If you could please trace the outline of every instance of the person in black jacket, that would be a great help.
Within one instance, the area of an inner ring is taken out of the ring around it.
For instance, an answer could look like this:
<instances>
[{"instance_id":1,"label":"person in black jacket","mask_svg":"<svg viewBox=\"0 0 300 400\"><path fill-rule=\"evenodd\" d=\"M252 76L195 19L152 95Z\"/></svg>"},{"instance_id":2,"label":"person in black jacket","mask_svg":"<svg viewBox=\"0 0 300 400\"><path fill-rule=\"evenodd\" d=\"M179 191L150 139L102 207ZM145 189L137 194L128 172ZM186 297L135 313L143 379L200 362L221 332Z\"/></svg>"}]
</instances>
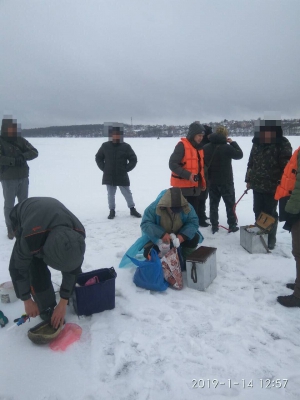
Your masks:
<instances>
[{"instance_id":1,"label":"person in black jacket","mask_svg":"<svg viewBox=\"0 0 300 400\"><path fill-rule=\"evenodd\" d=\"M26 313L30 318L40 315L43 320L51 315L51 324L56 328L64 321L67 303L72 294L78 274L80 273L85 251L85 230L78 218L56 199L48 197L33 197L25 200L15 206L10 213L11 224L16 238L10 261L9 270L17 297L23 301ZM60 289L60 300L57 306L54 289L51 280L51 274L48 266L62 272L62 281Z\"/></svg>"},{"instance_id":2,"label":"person in black jacket","mask_svg":"<svg viewBox=\"0 0 300 400\"><path fill-rule=\"evenodd\" d=\"M21 132L16 120L9 118L3 118L1 127L0 148L0 178L2 186L4 199L4 215L7 228L7 235L9 239L13 239L14 237L10 223L9 215L15 203L15 197L20 202L28 198L29 176L29 169L27 161L35 159L38 155L38 151L25 139L21 137Z\"/></svg>"},{"instance_id":3,"label":"person in black jacket","mask_svg":"<svg viewBox=\"0 0 300 400\"><path fill-rule=\"evenodd\" d=\"M238 231L236 216L233 209L235 202L235 193L232 166L232 159L237 160L242 159L243 153L237 143L230 138L228 138L228 132L227 128L223 126L219 126L213 134L209 136L210 143L204 146L204 152L205 164L207 169L209 185L210 211L210 219L212 226L212 233L216 233L218 231L219 219L218 210L220 199L222 197L226 207L227 217L227 222L229 226L229 232L234 232Z\"/></svg>"},{"instance_id":4,"label":"person in black jacket","mask_svg":"<svg viewBox=\"0 0 300 400\"><path fill-rule=\"evenodd\" d=\"M130 183L128 173L129 172L134 169L137 163L137 158L135 153L129 144L123 142L123 128L122 124L112 123L114 124L107 123L103 126L110 140L102 144L95 157L96 162L100 170L103 171L103 175L102 184L107 186L108 199L108 203L110 211L108 219L113 219L115 216L115 195L117 187L118 186L125 199L130 210L130 215L141 219L141 214L137 212L130 188Z\"/></svg>"}]
</instances>

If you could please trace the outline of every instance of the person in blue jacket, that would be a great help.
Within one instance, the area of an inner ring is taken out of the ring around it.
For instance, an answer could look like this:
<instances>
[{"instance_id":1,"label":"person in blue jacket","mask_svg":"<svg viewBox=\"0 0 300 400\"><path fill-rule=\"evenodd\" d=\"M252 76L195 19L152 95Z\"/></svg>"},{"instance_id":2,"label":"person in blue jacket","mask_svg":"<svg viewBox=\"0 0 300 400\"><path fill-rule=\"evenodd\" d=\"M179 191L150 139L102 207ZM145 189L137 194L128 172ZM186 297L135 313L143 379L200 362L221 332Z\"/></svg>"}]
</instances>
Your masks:
<instances>
[{"instance_id":1,"label":"person in blue jacket","mask_svg":"<svg viewBox=\"0 0 300 400\"><path fill-rule=\"evenodd\" d=\"M199 222L198 217L194 209L188 202L182 194L181 189L173 186L172 188L162 191L154 202L149 205L144 212L141 224L142 235L128 250L121 261L120 267L124 267L130 260L127 256L135 257L138 252L143 250L144 256L147 257L153 246L160 255L163 255L173 246L181 248L181 252L184 259L197 248L198 244L202 242L203 237L199 231Z\"/></svg>"}]
</instances>

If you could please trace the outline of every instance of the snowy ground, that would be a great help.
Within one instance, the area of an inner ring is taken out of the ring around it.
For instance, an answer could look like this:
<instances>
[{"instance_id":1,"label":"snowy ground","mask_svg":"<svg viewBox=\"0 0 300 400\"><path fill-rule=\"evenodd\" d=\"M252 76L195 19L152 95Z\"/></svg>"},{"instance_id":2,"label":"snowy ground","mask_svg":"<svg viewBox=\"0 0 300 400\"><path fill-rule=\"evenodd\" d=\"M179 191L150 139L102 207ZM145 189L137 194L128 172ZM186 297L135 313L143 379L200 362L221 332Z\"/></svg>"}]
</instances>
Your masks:
<instances>
[{"instance_id":1,"label":"snowy ground","mask_svg":"<svg viewBox=\"0 0 300 400\"><path fill-rule=\"evenodd\" d=\"M83 330L81 340L61 353L54 352L47 346L37 347L27 339L27 330L39 322L39 317L9 331L13 319L21 315L24 310L22 301L0 305L1 309L11 322L0 331L0 400L100 400L104 399L139 400L225 399L230 398L258 400L299 399L300 309L285 309L275 301L277 296L292 293L284 286L288 282L293 282L295 277L295 263L291 254L291 236L279 224L277 245L272 254L251 255L240 246L239 232L229 234L223 229L213 236L208 227L201 230L205 238L203 245L217 247L217 260L218 276L205 293L187 288L184 274L185 288L179 292L169 289L163 293L153 293L136 287L132 281L134 268L119 269L118 265L124 252L140 235L140 220L131 217L121 194L117 192L117 217L111 221L107 219L108 211L105 187L101 185L102 174L95 164L94 157L103 139L39 139L29 139L40 152L39 158L30 163L30 196L51 196L60 200L79 217L87 231L87 247L83 271L114 266L118 275L116 282L116 306L114 310L79 318L75 314L72 307L68 307L67 322L79 323ZM178 139L174 138L128 139L138 157L137 168L130 173L132 190L138 211L142 212L161 190L169 187L168 159ZM244 176L251 145L251 137L236 139L244 152L244 159L233 162L237 200L245 190ZM9 280L8 264L13 243L7 239L3 215L0 219L0 283ZM246 194L236 208L240 226L253 223L252 193ZM225 206L220 204L220 225L226 225ZM299 137L290 137L294 149L299 146ZM53 270L53 281L60 283L60 275ZM1 195L0 206L2 210L3 200Z\"/></svg>"}]
</instances>

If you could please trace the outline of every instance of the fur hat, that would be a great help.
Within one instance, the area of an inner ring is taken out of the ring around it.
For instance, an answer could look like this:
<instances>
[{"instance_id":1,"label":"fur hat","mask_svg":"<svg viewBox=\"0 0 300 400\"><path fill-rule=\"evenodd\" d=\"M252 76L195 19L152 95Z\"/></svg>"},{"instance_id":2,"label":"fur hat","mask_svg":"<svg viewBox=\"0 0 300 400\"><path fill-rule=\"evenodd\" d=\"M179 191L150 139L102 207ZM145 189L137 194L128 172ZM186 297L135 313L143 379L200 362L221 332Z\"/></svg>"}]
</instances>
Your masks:
<instances>
[{"instance_id":1,"label":"fur hat","mask_svg":"<svg viewBox=\"0 0 300 400\"><path fill-rule=\"evenodd\" d=\"M215 133L224 135L226 138L228 135L228 129L224 126L221 125L217 127Z\"/></svg>"},{"instance_id":2,"label":"fur hat","mask_svg":"<svg viewBox=\"0 0 300 400\"><path fill-rule=\"evenodd\" d=\"M81 266L84 257L85 249L85 241L82 235L71 228L62 226L57 226L49 234L43 247L43 259L46 264L55 269L65 272L70 272Z\"/></svg>"}]
</instances>

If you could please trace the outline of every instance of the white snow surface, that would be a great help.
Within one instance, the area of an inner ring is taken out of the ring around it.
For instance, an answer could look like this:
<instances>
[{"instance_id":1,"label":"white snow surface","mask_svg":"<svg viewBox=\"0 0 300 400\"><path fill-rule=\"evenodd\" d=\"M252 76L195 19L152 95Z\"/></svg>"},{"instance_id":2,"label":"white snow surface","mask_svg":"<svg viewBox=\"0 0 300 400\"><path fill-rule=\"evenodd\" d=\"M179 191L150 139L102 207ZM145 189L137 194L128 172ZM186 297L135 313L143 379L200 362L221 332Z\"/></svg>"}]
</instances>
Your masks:
<instances>
[{"instance_id":1,"label":"white snow surface","mask_svg":"<svg viewBox=\"0 0 300 400\"><path fill-rule=\"evenodd\" d=\"M58 199L78 217L87 229L86 250L83 272L113 266L116 270L116 306L113 310L78 318L70 304L65 320L81 325L83 332L80 341L72 345L64 352L54 352L47 346L35 346L27 337L27 331L41 321L39 317L9 331L14 319L24 313L23 303L19 300L10 304L0 304L1 309L10 321L0 332L0 400L96 400L109 399L132 400L161 400L206 399L219 400L229 398L256 400L299 399L300 372L299 368L300 350L300 309L287 309L276 302L276 297L293 293L284 285L295 280L295 262L291 253L291 235L282 228L283 223L279 223L276 249L270 254L250 254L240 246L240 233L229 233L223 228L213 236L209 227L200 229L205 238L203 245L217 248L217 277L204 293L187 288L185 271L183 291L168 290L162 293L152 292L136 287L132 280L135 267L118 269L119 262L128 248L140 235L140 219L130 216L125 200L118 189L116 199L116 218L109 221L106 188L101 184L102 174L95 162L95 154L105 139L57 138L29 138L30 142L39 150L39 158L30 162L30 196L50 196ZM127 142L132 146L138 157L138 164L130 174L131 186L137 210L141 212L170 184L169 157L179 138L127 138ZM245 190L244 176L251 146L251 137L236 138L244 153L243 160L233 161L236 196L237 201ZM7 240L3 214L0 223L0 283L10 280L8 265L14 241ZM251 190L238 204L236 209L240 226L254 223ZM224 204L221 199L219 211L221 225L227 226ZM53 282L60 284L60 273L51 269ZM294 150L299 146L299 137L289 137ZM1 211L3 207L3 199L1 195Z\"/></svg>"}]
</instances>

